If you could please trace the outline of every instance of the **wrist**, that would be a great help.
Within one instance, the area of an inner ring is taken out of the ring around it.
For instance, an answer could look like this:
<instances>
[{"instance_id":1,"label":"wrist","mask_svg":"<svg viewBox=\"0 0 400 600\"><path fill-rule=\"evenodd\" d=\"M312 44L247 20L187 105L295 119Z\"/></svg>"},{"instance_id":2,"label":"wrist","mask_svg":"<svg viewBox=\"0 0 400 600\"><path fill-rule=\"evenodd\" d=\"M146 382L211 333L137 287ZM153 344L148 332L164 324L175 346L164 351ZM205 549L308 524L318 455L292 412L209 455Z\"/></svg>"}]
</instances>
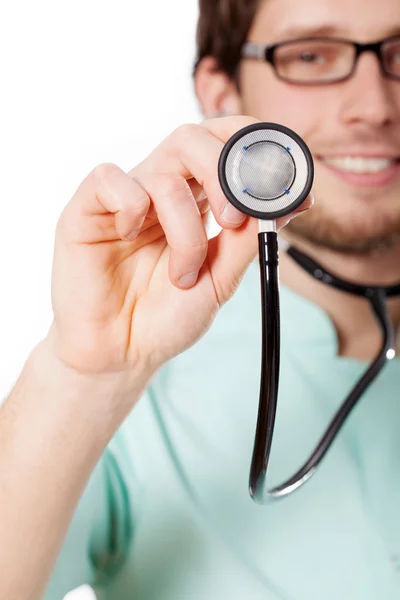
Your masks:
<instances>
[{"instance_id":1,"label":"wrist","mask_svg":"<svg viewBox=\"0 0 400 600\"><path fill-rule=\"evenodd\" d=\"M35 377L46 390L46 393L54 394L55 402L61 395L79 410L84 410L82 404L104 421L104 426L115 430L129 413L145 390L154 374L142 369L121 370L117 372L97 373L83 373L76 370L62 361L55 351L51 336L46 336L33 350L28 359L28 367Z\"/></svg>"}]
</instances>

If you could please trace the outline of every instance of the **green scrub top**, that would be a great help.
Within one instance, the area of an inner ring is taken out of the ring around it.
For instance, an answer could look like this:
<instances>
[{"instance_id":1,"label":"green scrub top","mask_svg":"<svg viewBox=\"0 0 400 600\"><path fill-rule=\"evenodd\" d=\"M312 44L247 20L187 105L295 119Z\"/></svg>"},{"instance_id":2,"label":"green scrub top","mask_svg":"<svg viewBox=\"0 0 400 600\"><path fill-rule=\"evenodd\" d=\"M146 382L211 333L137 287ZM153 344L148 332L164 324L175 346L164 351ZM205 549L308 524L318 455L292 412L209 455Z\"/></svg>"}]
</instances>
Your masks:
<instances>
[{"instance_id":1,"label":"green scrub top","mask_svg":"<svg viewBox=\"0 0 400 600\"><path fill-rule=\"evenodd\" d=\"M328 454L311 480L290 496L267 506L256 505L249 496L248 483L259 397L261 351L261 318L259 268L256 260L250 266L233 298L221 308L211 328L199 342L164 366L152 380L142 398L112 439L90 478L76 510L45 595L45 600L58 600L75 587L85 583L93 585L100 600L371 600L400 598L400 358L390 361L353 411ZM318 306L281 285L281 367L280 390L270 468L270 485L278 484L295 472L312 450L333 415L368 364L337 356L338 340L332 322Z\"/></svg>"}]
</instances>

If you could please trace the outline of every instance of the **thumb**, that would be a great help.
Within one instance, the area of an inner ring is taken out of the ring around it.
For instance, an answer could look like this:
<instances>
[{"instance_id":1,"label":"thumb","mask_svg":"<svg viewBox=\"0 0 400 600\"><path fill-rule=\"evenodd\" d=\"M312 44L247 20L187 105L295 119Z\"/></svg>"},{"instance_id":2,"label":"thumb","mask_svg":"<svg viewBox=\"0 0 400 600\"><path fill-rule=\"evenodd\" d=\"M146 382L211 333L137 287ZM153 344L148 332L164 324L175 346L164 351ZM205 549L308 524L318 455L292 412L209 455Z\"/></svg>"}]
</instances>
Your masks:
<instances>
[{"instance_id":1,"label":"thumb","mask_svg":"<svg viewBox=\"0 0 400 600\"><path fill-rule=\"evenodd\" d=\"M258 250L258 220L254 218L247 218L241 226L235 229L224 229L215 237L209 240L208 245L208 258L210 271L219 304L221 306L228 301L236 290L242 279L247 268L255 257Z\"/></svg>"},{"instance_id":2,"label":"thumb","mask_svg":"<svg viewBox=\"0 0 400 600\"><path fill-rule=\"evenodd\" d=\"M240 283L248 267L257 254L258 250L258 236L259 230L258 219L250 217L246 219L242 225L234 229L224 229L215 237L209 240L208 249L209 267L220 306L230 299ZM277 220L277 230L288 224L290 220L309 209L314 202L311 193L299 208L290 214Z\"/></svg>"}]
</instances>

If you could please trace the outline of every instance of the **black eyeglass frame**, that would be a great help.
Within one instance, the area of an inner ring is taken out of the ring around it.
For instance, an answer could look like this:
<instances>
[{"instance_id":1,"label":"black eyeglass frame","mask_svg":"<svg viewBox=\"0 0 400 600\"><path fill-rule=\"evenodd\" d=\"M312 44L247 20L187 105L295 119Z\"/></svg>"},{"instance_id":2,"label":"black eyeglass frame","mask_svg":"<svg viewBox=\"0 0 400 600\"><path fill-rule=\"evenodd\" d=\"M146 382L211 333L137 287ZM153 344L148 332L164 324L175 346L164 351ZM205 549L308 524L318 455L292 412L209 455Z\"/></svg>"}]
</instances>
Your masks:
<instances>
[{"instance_id":1,"label":"black eyeglass frame","mask_svg":"<svg viewBox=\"0 0 400 600\"><path fill-rule=\"evenodd\" d=\"M376 42L361 43L350 40L349 39L323 36L292 39L270 45L247 41L243 44L241 50L241 58L246 58L266 61L273 67L276 77L283 81L297 85L324 85L341 82L350 79L355 71L358 59L364 52L373 52L378 59L380 65L381 73L386 77L396 81L400 81L400 75L395 75L385 69L382 51L382 46L397 39L400 43L400 33ZM355 49L352 69L347 75L332 79L309 81L296 80L284 77L279 74L275 62L275 53L278 48L296 43L309 41L322 41L350 45Z\"/></svg>"}]
</instances>

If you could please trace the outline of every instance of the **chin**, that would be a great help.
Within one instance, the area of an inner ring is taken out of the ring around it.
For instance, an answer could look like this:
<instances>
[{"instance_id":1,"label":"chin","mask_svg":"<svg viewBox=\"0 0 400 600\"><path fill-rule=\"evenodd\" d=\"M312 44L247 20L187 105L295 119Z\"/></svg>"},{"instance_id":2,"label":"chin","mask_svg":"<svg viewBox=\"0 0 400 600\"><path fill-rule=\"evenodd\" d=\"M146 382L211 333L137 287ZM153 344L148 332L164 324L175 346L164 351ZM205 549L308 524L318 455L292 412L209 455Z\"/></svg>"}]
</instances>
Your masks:
<instances>
[{"instance_id":1,"label":"chin","mask_svg":"<svg viewBox=\"0 0 400 600\"><path fill-rule=\"evenodd\" d=\"M360 205L357 201L349 203L333 213L327 210L316 200L314 206L304 214L293 219L284 229L284 234L291 243L295 244L296 239L305 243L348 254L368 254L388 250L400 245L400 206L398 200L395 206L371 206L366 206L364 202Z\"/></svg>"}]
</instances>

